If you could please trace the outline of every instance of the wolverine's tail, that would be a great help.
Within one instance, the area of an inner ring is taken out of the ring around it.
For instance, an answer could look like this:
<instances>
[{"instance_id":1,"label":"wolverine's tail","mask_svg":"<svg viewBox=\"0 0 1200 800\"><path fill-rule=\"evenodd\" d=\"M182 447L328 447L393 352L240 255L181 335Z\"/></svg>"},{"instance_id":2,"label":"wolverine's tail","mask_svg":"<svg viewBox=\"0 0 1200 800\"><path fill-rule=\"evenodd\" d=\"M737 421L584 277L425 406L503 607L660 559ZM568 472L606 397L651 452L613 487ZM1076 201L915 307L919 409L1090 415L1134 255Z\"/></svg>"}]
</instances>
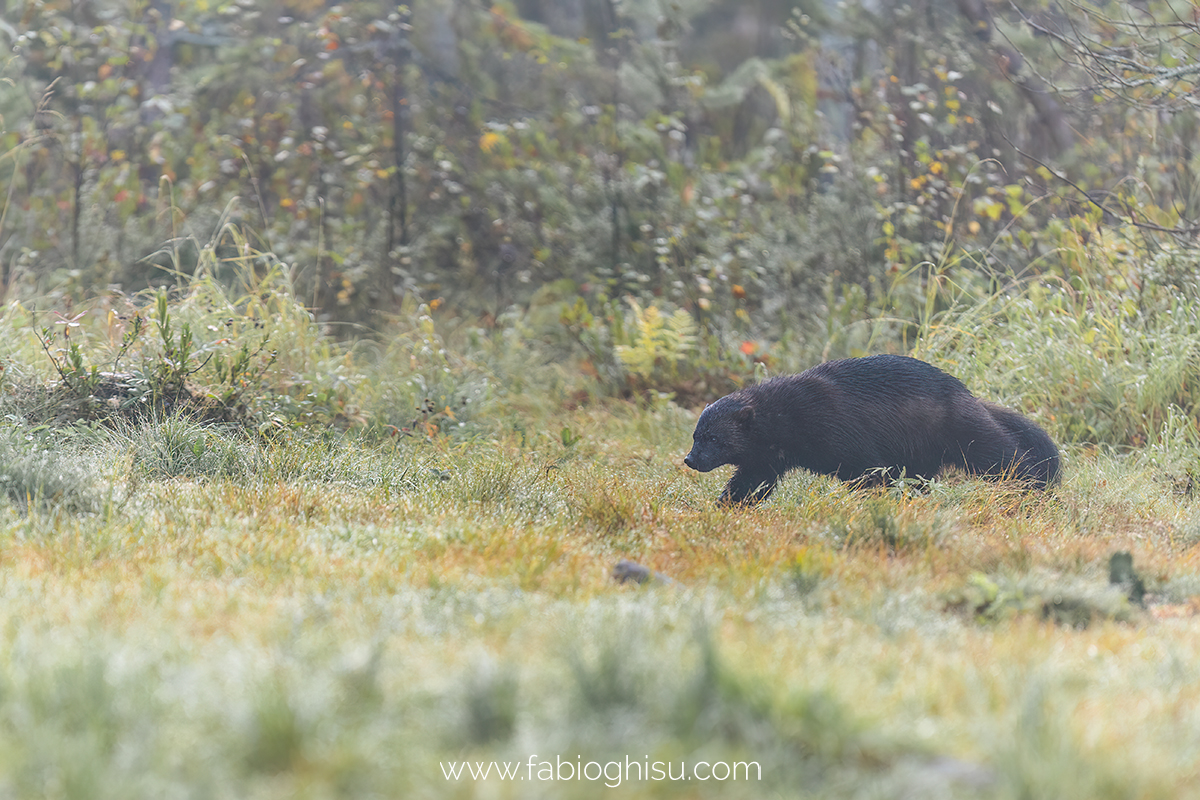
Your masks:
<instances>
[{"instance_id":1,"label":"wolverine's tail","mask_svg":"<svg viewBox=\"0 0 1200 800\"><path fill-rule=\"evenodd\" d=\"M1017 440L1018 448L1013 466L1017 477L1032 481L1041 488L1059 481L1061 467L1058 449L1047 433L1034 422L1017 412L986 401L981 401L997 423Z\"/></svg>"}]
</instances>

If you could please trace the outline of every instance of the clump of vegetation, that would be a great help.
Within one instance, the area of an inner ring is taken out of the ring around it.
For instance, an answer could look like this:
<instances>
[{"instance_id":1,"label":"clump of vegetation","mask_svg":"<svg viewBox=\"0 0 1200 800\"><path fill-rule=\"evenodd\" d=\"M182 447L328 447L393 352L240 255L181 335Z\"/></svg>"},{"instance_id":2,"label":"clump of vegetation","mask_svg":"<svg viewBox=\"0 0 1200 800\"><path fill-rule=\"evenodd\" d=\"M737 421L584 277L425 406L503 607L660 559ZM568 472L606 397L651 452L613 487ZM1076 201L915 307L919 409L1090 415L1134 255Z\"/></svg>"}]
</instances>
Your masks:
<instances>
[{"instance_id":1,"label":"clump of vegetation","mask_svg":"<svg viewBox=\"0 0 1200 800\"><path fill-rule=\"evenodd\" d=\"M1136 612L1126 589L1118 585L1087 578L1041 573L990 576L974 572L962 585L949 593L946 602L949 609L966 613L978 621L995 623L1028 614L1063 625L1082 628L1099 621L1109 620L1127 622L1133 619Z\"/></svg>"},{"instance_id":2,"label":"clump of vegetation","mask_svg":"<svg viewBox=\"0 0 1200 800\"><path fill-rule=\"evenodd\" d=\"M815 592L822 584L828 580L833 562L833 556L827 551L809 546L801 549L790 566L789 576L795 590L801 596L807 596Z\"/></svg>"},{"instance_id":3,"label":"clump of vegetation","mask_svg":"<svg viewBox=\"0 0 1200 800\"><path fill-rule=\"evenodd\" d=\"M836 546L846 548L882 548L891 553L906 552L918 552L937 547L952 528L952 521L937 512L930 514L902 498L894 499L888 496L871 496L840 513L829 521L829 537Z\"/></svg>"},{"instance_id":4,"label":"clump of vegetation","mask_svg":"<svg viewBox=\"0 0 1200 800\"><path fill-rule=\"evenodd\" d=\"M1068 283L1035 280L1020 288L960 304L933 318L922 328L915 353L951 372L981 393L986 386L992 398L1029 413L1056 433L1061 441L1141 447L1161 440L1165 425L1170 425L1171 449L1187 448L1188 438L1180 423L1181 413L1194 420L1199 406L1193 388L1200 377L1196 346L1200 332L1200 295L1180 294L1162 286L1133 285L1122 280L1116 285L1096 285L1081 278Z\"/></svg>"},{"instance_id":5,"label":"clump of vegetation","mask_svg":"<svg viewBox=\"0 0 1200 800\"><path fill-rule=\"evenodd\" d=\"M117 434L131 449L133 467L150 479L180 478L247 478L254 474L263 457L252 441L248 441L238 430L207 424L181 414L176 414L161 420L146 421L134 426L126 426Z\"/></svg>"},{"instance_id":6,"label":"clump of vegetation","mask_svg":"<svg viewBox=\"0 0 1200 800\"><path fill-rule=\"evenodd\" d=\"M65 436L43 426L35 427L10 423L0 426L0 490L9 502L19 508L61 509L71 513L91 512L98 509L100 473L87 438Z\"/></svg>"}]
</instances>

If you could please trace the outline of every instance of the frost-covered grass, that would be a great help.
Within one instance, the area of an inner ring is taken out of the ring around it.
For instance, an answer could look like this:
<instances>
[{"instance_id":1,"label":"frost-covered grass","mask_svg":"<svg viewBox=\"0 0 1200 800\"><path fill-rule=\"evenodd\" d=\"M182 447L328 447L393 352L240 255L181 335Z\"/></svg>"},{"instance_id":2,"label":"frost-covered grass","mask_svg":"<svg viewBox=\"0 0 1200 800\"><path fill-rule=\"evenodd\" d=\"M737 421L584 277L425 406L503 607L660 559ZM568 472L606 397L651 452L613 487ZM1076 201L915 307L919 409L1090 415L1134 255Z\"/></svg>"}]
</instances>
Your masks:
<instances>
[{"instance_id":1,"label":"frost-covered grass","mask_svg":"<svg viewBox=\"0 0 1200 800\"><path fill-rule=\"evenodd\" d=\"M1155 475L1145 459L1069 451L1065 484L1045 497L951 476L919 492L854 493L824 478L794 473L763 508L736 511L713 508L723 474L697 475L680 464L695 416L671 405L643 411L620 403L520 420L527 431L571 429L572 437L376 438L299 431L268 440L219 428L197 431L178 419L135 429L24 437L12 426L5 446L88 456L58 478L61 488L0 506L0 621L6 656L0 664L0 784L10 796L115 797L668 797L719 796L1088 798L1192 796L1200 743L1200 623L1195 615L1197 503ZM673 770L705 763L760 765L762 780L645 780L631 770L659 760ZM1108 558L1128 550L1151 595L1144 609L1108 583ZM462 762L520 764L520 780L446 778L443 770ZM631 558L678 582L619 586L609 574L619 558ZM547 780L541 764L558 760L610 771L600 780ZM1056 613L1066 597L1075 613Z\"/></svg>"},{"instance_id":2,"label":"frost-covered grass","mask_svg":"<svg viewBox=\"0 0 1200 800\"><path fill-rule=\"evenodd\" d=\"M47 316L13 302L0 318L0 783L0 797L490 797L1195 798L1200 744L1200 502L1195 497L1200 441L1190 391L1198 304L1172 299L1171 314L1136 316L1139 307L1039 289L939 315L923 327L917 353L960 375L977 394L1024 408L1064 441L1064 483L1045 495L951 475L924 487L856 493L827 478L795 472L761 508L730 510L713 506L728 469L701 476L682 466L697 412L653 395L614 400L568 363L554 363L522 324L486 331L412 307L376 345L331 340L278 276L236 288L202 276L176 295L106 299L41 336ZM664 576L640 586L611 578L617 561L628 558ZM1136 575L1109 582L1112 556L1130 553ZM1157 339L1184 354L1159 368ZM1136 397L1138 413L1125 416L1119 397Z\"/></svg>"}]
</instances>

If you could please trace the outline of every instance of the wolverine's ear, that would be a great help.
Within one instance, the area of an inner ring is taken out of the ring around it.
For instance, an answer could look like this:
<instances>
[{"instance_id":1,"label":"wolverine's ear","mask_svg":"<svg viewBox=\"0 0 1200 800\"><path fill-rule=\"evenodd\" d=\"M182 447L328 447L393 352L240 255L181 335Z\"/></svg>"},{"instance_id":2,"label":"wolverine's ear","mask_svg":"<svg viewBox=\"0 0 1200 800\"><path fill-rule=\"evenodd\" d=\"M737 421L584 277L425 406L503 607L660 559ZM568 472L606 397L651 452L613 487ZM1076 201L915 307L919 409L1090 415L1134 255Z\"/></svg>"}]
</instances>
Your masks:
<instances>
[{"instance_id":1,"label":"wolverine's ear","mask_svg":"<svg viewBox=\"0 0 1200 800\"><path fill-rule=\"evenodd\" d=\"M754 418L754 407L748 404L741 407L734 415L736 420L740 422L751 422Z\"/></svg>"}]
</instances>

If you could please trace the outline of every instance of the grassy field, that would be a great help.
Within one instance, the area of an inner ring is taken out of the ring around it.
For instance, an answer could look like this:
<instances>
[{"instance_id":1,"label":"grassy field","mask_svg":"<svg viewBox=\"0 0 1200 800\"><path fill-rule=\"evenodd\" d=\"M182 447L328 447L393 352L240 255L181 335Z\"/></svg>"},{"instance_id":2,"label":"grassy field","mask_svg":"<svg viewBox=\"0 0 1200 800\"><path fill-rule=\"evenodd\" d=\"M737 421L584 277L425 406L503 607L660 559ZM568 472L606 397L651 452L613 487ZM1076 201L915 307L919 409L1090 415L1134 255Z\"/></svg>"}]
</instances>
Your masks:
<instances>
[{"instance_id":1,"label":"grassy field","mask_svg":"<svg viewBox=\"0 0 1200 800\"><path fill-rule=\"evenodd\" d=\"M1163 436L1140 447L1064 446L1065 482L1045 495L951 475L926 487L854 492L829 479L795 472L763 507L730 511L713 506L727 471L699 475L681 465L698 409L567 393L571 383L550 365L458 356L424 321L399 331L388 347L348 354L321 337L303 315L241 301L234 319L216 295L197 290L169 306L146 303L152 334L128 383L170 381L182 329L218 330L195 349L236 348L266 321L280 349L257 374L305 391L235 398L268 423L281 408L300 421L286 426L196 419L198 412L108 416L47 388L65 382L103 395L87 359L116 364L123 334L101 308L43 352L24 309L9 307L5 337L5 420L0 431L0 632L0 797L93 797L481 797L1170 798L1200 796L1200 515L1186 466L1196 460L1194 423L1167 412ZM1013 403L1026 393L999 355L967 361L960 344L935 350L983 395ZM612 578L621 558L660 573L644 585ZM1136 575L1109 568L1129 552ZM70 365L70 344L83 342L80 370ZM1046 390L1045 381L1027 381L1029 397Z\"/></svg>"},{"instance_id":2,"label":"grassy field","mask_svg":"<svg viewBox=\"0 0 1200 800\"><path fill-rule=\"evenodd\" d=\"M690 473L680 463L695 417L673 406L644 411L619 402L553 418L579 438L568 447L550 438L411 446L299 435L270 445L179 419L122 433L40 437L46 458L26 470L77 470L54 498L11 500L3 510L0 585L6 658L0 670L0 785L8 796L414 797L715 796L914 797L1181 797L1193 795L1200 752L1200 656L1193 593L1200 593L1197 509L1131 460L1067 452L1066 482L1047 496L952 477L924 491L852 492L829 480L796 473L761 509L714 509L721 476ZM752 763L762 768L753 780L639 780L640 764ZM1109 557L1128 550L1151 595L1144 609L1108 580ZM445 768L460 761L520 763L519 780L445 778ZM538 765L559 760L609 769L600 780L546 780ZM620 585L609 575L619 558L632 558L672 580ZM234 448L212 462L163 463L173 438L190 437L191 458Z\"/></svg>"}]
</instances>

